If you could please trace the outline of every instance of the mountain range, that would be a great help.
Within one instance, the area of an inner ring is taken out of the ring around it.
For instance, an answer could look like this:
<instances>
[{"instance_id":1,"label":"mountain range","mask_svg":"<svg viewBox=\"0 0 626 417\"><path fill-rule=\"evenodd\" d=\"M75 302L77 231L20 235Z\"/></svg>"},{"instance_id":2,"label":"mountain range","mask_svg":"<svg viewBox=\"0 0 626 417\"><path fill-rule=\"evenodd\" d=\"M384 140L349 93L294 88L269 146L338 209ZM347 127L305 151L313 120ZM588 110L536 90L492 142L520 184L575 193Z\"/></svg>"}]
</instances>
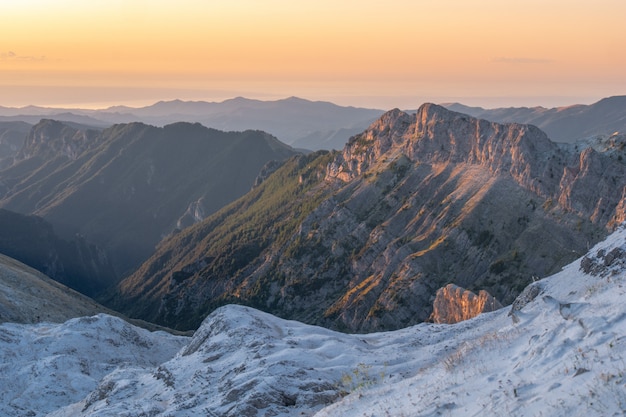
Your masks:
<instances>
[{"instance_id":1,"label":"mountain range","mask_svg":"<svg viewBox=\"0 0 626 417\"><path fill-rule=\"evenodd\" d=\"M392 109L349 138L340 151L299 152L263 131L224 132L186 121L154 126L135 121L100 126L44 119L30 125L13 121L0 124L0 151L7 152L0 165L0 279L0 414L10 416L210 416L515 415L620 415L626 406L624 285L626 281L626 136L619 126L621 98L613 97L575 111L564 108L535 119L537 124L569 126L573 118L593 117L572 131L582 136L558 142L534 125L478 118L429 103L410 113ZM155 104L144 117L188 113L199 104L175 101ZM147 321L194 332L186 335L142 321L130 322L116 310ZM115 310L105 308L60 283L94 295ZM294 98L286 100L297 114L311 104ZM243 98L229 104L253 106ZM49 274L55 282L29 266Z\"/></svg>"},{"instance_id":2,"label":"mountain range","mask_svg":"<svg viewBox=\"0 0 626 417\"><path fill-rule=\"evenodd\" d=\"M2 148L2 123L19 121L33 125L38 123L42 118L51 119L102 129L117 124L140 122L160 127L182 121L202 124L208 127L227 131L262 130L275 136L281 141L295 148L313 150L341 150L349 137L360 133L383 114L384 110L341 106L329 102L311 101L295 97L271 101L263 101L238 97L221 102L189 101L176 100L161 101L149 106L135 108L124 106L117 106L96 110L70 108L64 109L30 106L19 108L0 107L0 159L10 156L11 150ZM536 125L546 132L551 140L558 142L572 142L598 135L626 131L626 96L613 96L589 105L576 105L555 108L533 107L484 109L456 103L443 105L451 110L500 123L519 123Z\"/></svg>"},{"instance_id":3,"label":"mountain range","mask_svg":"<svg viewBox=\"0 0 626 417\"><path fill-rule=\"evenodd\" d=\"M424 415L603 416L621 415L625 402L626 313L623 301L626 278L626 229L621 228L555 275L529 285L511 306L453 325L423 323L400 330L362 335L349 335L278 318L248 307L226 305L209 315L192 337L175 336L164 332L150 332L105 314L73 319L61 324L0 324L0 414L10 417L33 416L158 416L189 417L198 415L232 417L283 416L352 417L368 415L420 416Z\"/></svg>"},{"instance_id":4,"label":"mountain range","mask_svg":"<svg viewBox=\"0 0 626 417\"><path fill-rule=\"evenodd\" d=\"M495 123L450 111L438 105L424 104L414 115L392 109L361 134L352 137L341 152L324 152L295 156L269 176L249 193L199 223L161 242L155 253L136 272L121 282L112 304L129 315L154 320L163 325L186 330L196 328L207 314L219 306L231 303L246 304L281 316L340 330L363 332L394 329L429 320L436 291L452 282L473 291L486 290L503 304L510 304L533 278L550 275L586 251L587 247L602 238L625 218L626 163L623 158L625 135L607 136L594 145L555 144L539 129L530 125Z\"/></svg>"},{"instance_id":5,"label":"mountain range","mask_svg":"<svg viewBox=\"0 0 626 417\"><path fill-rule=\"evenodd\" d=\"M102 130L80 128L56 121L44 119L32 127L24 144L11 165L0 172L0 207L19 213L38 215L51 224L58 235L68 240L78 236L97 246L106 253L116 272L109 280L110 284L136 267L149 256L162 238L201 219L249 191L264 165L273 160L281 160L297 152L266 133L258 131L224 132L189 123L177 123L160 128L139 123L121 124Z\"/></svg>"},{"instance_id":6,"label":"mountain range","mask_svg":"<svg viewBox=\"0 0 626 417\"><path fill-rule=\"evenodd\" d=\"M118 106L100 110L72 109L56 109L32 106L21 108L0 108L0 116L7 120L15 120L36 124L42 117L101 128L114 124L140 122L160 127L170 124L180 122L200 123L208 127L226 131L262 130L275 136L281 141L294 147L314 150L323 149L341 149L347 138L360 132L383 113L382 110L340 106L328 102L310 101L294 97L273 101L263 101L238 97L221 102L189 101L174 100L158 102L149 106L138 108Z\"/></svg>"},{"instance_id":7,"label":"mountain range","mask_svg":"<svg viewBox=\"0 0 626 417\"><path fill-rule=\"evenodd\" d=\"M610 135L616 132L626 133L626 96L613 96L601 100L590 105L575 105L555 108L533 107L484 109L480 107L472 107L457 103L445 105L449 109L476 117L502 123L509 123L513 122L534 125L545 131L550 139L556 142L574 142L597 135Z\"/></svg>"},{"instance_id":8,"label":"mountain range","mask_svg":"<svg viewBox=\"0 0 626 417\"><path fill-rule=\"evenodd\" d=\"M18 121L9 121L5 122L0 122L0 170L12 164L13 158L19 151L23 145L26 138L32 126L26 122Z\"/></svg>"}]
</instances>

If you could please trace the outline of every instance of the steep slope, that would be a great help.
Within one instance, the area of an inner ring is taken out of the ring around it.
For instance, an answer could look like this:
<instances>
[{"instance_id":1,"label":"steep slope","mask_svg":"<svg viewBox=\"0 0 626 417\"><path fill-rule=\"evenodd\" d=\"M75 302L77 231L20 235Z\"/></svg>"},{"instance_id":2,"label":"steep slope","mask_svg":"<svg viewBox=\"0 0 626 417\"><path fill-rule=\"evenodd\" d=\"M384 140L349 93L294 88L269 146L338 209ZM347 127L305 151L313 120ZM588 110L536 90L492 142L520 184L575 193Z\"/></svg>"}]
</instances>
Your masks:
<instances>
[{"instance_id":1,"label":"steep slope","mask_svg":"<svg viewBox=\"0 0 626 417\"><path fill-rule=\"evenodd\" d=\"M15 164L0 172L3 187L0 205L17 212L37 214L53 224L56 230L64 236L80 235L97 244L108 253L119 275L131 271L146 259L163 236L199 220L249 191L259 171L270 160L281 160L295 153L292 149L265 133L257 131L235 132L228 133L206 128L198 124L179 123L158 128L138 123L114 126L103 131L77 129L59 122L44 120L33 128Z\"/></svg>"},{"instance_id":2,"label":"steep slope","mask_svg":"<svg viewBox=\"0 0 626 417\"><path fill-rule=\"evenodd\" d=\"M175 336L162 332L152 332L133 326L119 318L102 314L97 316L76 318L61 324L42 323L31 325L8 323L0 325L0 414L7 417L44 416L64 406L81 400L90 392L97 389L101 381L106 375L119 368L138 369L151 369L173 357L189 340L185 337ZM93 394L95 399L99 395L105 396L107 388L102 388L102 392Z\"/></svg>"},{"instance_id":3,"label":"steep slope","mask_svg":"<svg viewBox=\"0 0 626 417\"><path fill-rule=\"evenodd\" d=\"M626 308L623 302L626 282L626 230L622 227L599 245L555 275L528 286L511 308L501 309L455 325L421 324L397 331L362 335L349 335L278 318L247 307L225 306L208 316L191 340L158 333L149 334L105 315L73 320L61 325L1 325L0 352L6 359L1 362L0 406L3 415L96 416L118 416L137 417L149 415L188 416L345 416L500 415L601 416L622 415L625 403Z\"/></svg>"},{"instance_id":4,"label":"steep slope","mask_svg":"<svg viewBox=\"0 0 626 417\"><path fill-rule=\"evenodd\" d=\"M624 219L626 172L621 149L607 152L556 145L535 127L515 124L500 125L453 112L427 103L414 116L395 110L386 113L365 132L352 138L341 153L315 154L291 160L242 199L199 224L162 243L154 255L119 286L115 305L129 313L181 329L195 328L206 314L224 303L243 303L286 317L338 329L364 331L398 328L429 319L436 291L451 282L475 292L484 289L504 304L509 304L535 276L542 277L558 270Z\"/></svg>"},{"instance_id":5,"label":"steep slope","mask_svg":"<svg viewBox=\"0 0 626 417\"><path fill-rule=\"evenodd\" d=\"M0 255L0 323L8 322L15 323L34 323L42 321L60 323L76 317L87 316L110 311L80 293L73 291L44 275L40 272L8 256Z\"/></svg>"},{"instance_id":6,"label":"steep slope","mask_svg":"<svg viewBox=\"0 0 626 417\"><path fill-rule=\"evenodd\" d=\"M0 254L6 255L24 263L63 284L83 293L91 296L108 287L115 274L113 267L107 256L101 249L79 237L66 240L56 235L51 224L36 216L27 216L0 209Z\"/></svg>"},{"instance_id":7,"label":"steep slope","mask_svg":"<svg viewBox=\"0 0 626 417\"><path fill-rule=\"evenodd\" d=\"M562 142L573 142L593 136L600 135L609 135L615 132L626 133L626 96L616 96L603 99L591 105L578 105L556 108L535 107L531 108L509 108L485 109L478 107L469 107L457 103L446 105L449 109L467 114L476 117L482 118L501 123L512 122L532 124L537 126L547 133L553 141Z\"/></svg>"},{"instance_id":8,"label":"steep slope","mask_svg":"<svg viewBox=\"0 0 626 417\"><path fill-rule=\"evenodd\" d=\"M17 121L0 121L0 170L8 166L13 162L13 158L21 148L32 126L28 123Z\"/></svg>"},{"instance_id":9,"label":"steep slope","mask_svg":"<svg viewBox=\"0 0 626 417\"><path fill-rule=\"evenodd\" d=\"M277 255L296 233L301 223L325 197L328 189L317 187L323 179L332 154L321 151L315 154L294 156L283 165L265 173L267 179L261 176L255 188L243 197L203 221L164 240L149 261L145 262L133 276L119 284L120 290L112 301L112 305L121 310L129 312L131 316L147 318L154 322L171 322L181 329L195 329L207 314L214 308L238 297L236 287L241 277L268 252ZM193 296L193 303L187 296L179 297L181 291L197 291ZM257 292L267 290L258 283L251 282ZM210 275L210 279L205 280L202 275L206 270ZM237 277L237 281L230 281L228 277Z\"/></svg>"}]
</instances>

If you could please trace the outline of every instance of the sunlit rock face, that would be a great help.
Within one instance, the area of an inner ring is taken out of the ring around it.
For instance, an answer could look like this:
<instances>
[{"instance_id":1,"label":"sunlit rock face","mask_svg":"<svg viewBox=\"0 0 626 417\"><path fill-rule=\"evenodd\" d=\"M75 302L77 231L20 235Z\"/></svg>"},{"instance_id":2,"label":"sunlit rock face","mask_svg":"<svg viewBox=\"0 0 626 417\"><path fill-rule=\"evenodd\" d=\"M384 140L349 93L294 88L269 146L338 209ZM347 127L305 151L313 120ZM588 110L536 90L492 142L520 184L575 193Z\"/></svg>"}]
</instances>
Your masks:
<instances>
[{"instance_id":1,"label":"sunlit rock face","mask_svg":"<svg viewBox=\"0 0 626 417\"><path fill-rule=\"evenodd\" d=\"M465 289L453 284L450 284L438 290L433 306L433 312L430 319L435 323L441 323L452 324L473 318L482 313L487 312L494 311L503 307L499 301L490 295L487 291L481 290L477 295L471 291Z\"/></svg>"},{"instance_id":2,"label":"sunlit rock face","mask_svg":"<svg viewBox=\"0 0 626 417\"><path fill-rule=\"evenodd\" d=\"M597 142L577 145L553 143L540 129L529 125L493 123L450 111L437 105L425 104L414 114L391 109L362 133L351 138L342 151L297 156L277 169L233 205L161 243L151 258L119 285L116 301L127 314L145 317L182 330L196 329L206 314L223 304L236 303L253 306L280 316L343 331L364 333L396 329L429 320L438 290L451 282L476 291L484 289L504 305L511 304L534 277L545 277L585 253L589 246L605 236L623 217L626 194L626 148L615 138L600 138Z\"/></svg>"}]
</instances>

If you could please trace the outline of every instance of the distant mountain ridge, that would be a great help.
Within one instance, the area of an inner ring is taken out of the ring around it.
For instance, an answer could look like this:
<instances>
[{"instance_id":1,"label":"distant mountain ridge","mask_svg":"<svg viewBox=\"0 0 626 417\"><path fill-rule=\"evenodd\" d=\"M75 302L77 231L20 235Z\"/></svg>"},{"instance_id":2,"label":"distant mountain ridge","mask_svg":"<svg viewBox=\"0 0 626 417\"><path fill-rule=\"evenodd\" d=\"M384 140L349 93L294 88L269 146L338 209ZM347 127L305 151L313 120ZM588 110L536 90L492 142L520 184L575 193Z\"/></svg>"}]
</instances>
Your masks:
<instances>
[{"instance_id":1,"label":"distant mountain ridge","mask_svg":"<svg viewBox=\"0 0 626 417\"><path fill-rule=\"evenodd\" d=\"M342 152L323 152L292 158L245 196L200 223L162 242L154 255L119 286L115 304L130 315L156 318L161 324L181 328L195 328L212 309L228 303L246 304L285 317L347 331L370 331L402 327L428 319L437 290L452 282L472 291L486 290L504 304L509 304L534 277L553 273L626 218L626 166L623 153L626 136L617 136L594 146L555 145L540 129L530 125L492 123L426 103L413 116L395 109L386 113L361 134L352 137Z\"/></svg>"},{"instance_id":2,"label":"distant mountain ridge","mask_svg":"<svg viewBox=\"0 0 626 417\"><path fill-rule=\"evenodd\" d=\"M361 132L372 122L383 114L384 110L341 106L328 102L312 101L294 97L271 101L257 100L238 97L220 102L170 100L143 107L114 106L99 110L73 109L60 109L31 106L20 108L0 107L0 121L21 121L36 125L42 117L99 128L103 128L119 123L141 122L157 126L161 126L181 121L198 122L208 127L223 130L262 130L272 134L282 141L296 148L315 150L342 149L348 138ZM546 132L551 139L558 142L575 142L592 136L626 131L626 96L615 96L603 99L591 105L576 105L554 108L532 107L486 109L455 103L443 105L451 110L500 123L513 122L536 125Z\"/></svg>"},{"instance_id":3,"label":"distant mountain ridge","mask_svg":"<svg viewBox=\"0 0 626 417\"><path fill-rule=\"evenodd\" d=\"M162 126L178 122L200 123L210 128L227 131L262 130L275 136L281 141L294 147L313 150L322 149L341 149L350 136L360 132L384 112L382 110L340 106L329 102L311 101L293 97L272 101L263 101L239 97L219 102L173 100L169 101L161 101L149 106L138 108L123 106L116 106L100 110L70 109L54 109L31 106L19 109L0 107L0 121L3 117L35 124L42 118L74 122L101 128L120 123L141 122L157 126Z\"/></svg>"},{"instance_id":4,"label":"distant mountain ridge","mask_svg":"<svg viewBox=\"0 0 626 417\"><path fill-rule=\"evenodd\" d=\"M448 109L496 122L503 123L515 122L535 125L547 133L551 140L558 142L574 142L597 135L609 135L617 132L626 133L626 96L613 96L601 100L590 105L575 105L564 107L551 108L535 107L484 109L480 107L471 107L456 103L445 105Z\"/></svg>"},{"instance_id":5,"label":"distant mountain ridge","mask_svg":"<svg viewBox=\"0 0 626 417\"><path fill-rule=\"evenodd\" d=\"M199 124L177 123L160 128L139 123L115 125L105 130L79 129L57 121L43 120L34 126L12 165L0 172L0 206L19 213L40 215L53 225L61 236L72 237L77 234L96 244L109 254L118 277L134 268L152 253L156 244L165 236L206 216L249 191L262 167L271 160L283 160L297 152L266 133L258 131L234 132L229 133L203 127Z\"/></svg>"}]
</instances>

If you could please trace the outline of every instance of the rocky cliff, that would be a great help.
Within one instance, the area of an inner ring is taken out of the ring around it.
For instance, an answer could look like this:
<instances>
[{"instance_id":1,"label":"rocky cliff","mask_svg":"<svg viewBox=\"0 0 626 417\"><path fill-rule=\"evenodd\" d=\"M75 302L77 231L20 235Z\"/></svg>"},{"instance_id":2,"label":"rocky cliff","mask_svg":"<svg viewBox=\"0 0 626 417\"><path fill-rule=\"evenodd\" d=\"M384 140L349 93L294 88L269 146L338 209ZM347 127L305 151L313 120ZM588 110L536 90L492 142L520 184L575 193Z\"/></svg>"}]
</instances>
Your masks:
<instances>
[{"instance_id":1,"label":"rocky cliff","mask_svg":"<svg viewBox=\"0 0 626 417\"><path fill-rule=\"evenodd\" d=\"M450 111L428 103L412 115L396 110L388 112L361 134L351 138L342 152L314 154L294 159L269 176L249 194L203 222L162 243L151 259L118 287L117 302L135 314L155 318L171 326L195 327L210 310L225 303L244 303L287 317L343 330L364 331L398 328L429 319L437 290L451 281L476 293L483 288L504 304L510 304L534 276L546 276L586 251L588 245L604 236L623 215L626 175L622 152L602 152L601 147L556 145L534 126L493 123Z\"/></svg>"},{"instance_id":2,"label":"rocky cliff","mask_svg":"<svg viewBox=\"0 0 626 417\"><path fill-rule=\"evenodd\" d=\"M433 312L428 320L440 324L442 323L451 324L470 319L482 313L489 312L502 308L502 305L486 291L482 290L477 294L452 284L449 284L438 290L433 305Z\"/></svg>"},{"instance_id":3,"label":"rocky cliff","mask_svg":"<svg viewBox=\"0 0 626 417\"><path fill-rule=\"evenodd\" d=\"M21 148L32 126L28 123L16 121L1 121L0 117L0 169L3 169L13 163L13 159L17 154Z\"/></svg>"}]
</instances>

